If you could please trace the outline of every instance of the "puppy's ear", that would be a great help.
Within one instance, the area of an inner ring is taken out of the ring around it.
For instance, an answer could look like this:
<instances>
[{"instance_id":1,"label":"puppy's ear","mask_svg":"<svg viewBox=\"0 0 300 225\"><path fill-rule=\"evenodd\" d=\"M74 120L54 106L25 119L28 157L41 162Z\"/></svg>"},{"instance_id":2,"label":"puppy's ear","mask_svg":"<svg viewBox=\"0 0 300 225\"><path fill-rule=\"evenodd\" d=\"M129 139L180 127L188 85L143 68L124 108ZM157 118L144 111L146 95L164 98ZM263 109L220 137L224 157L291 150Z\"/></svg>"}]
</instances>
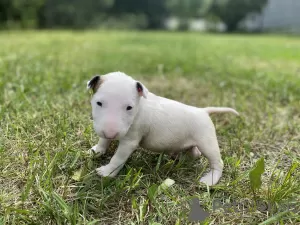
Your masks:
<instances>
[{"instance_id":1,"label":"puppy's ear","mask_svg":"<svg viewBox=\"0 0 300 225\"><path fill-rule=\"evenodd\" d=\"M144 96L142 97L147 98L148 92L149 92L148 90L141 82L137 81L136 84L136 88L139 95L140 96Z\"/></svg>"},{"instance_id":2,"label":"puppy's ear","mask_svg":"<svg viewBox=\"0 0 300 225\"><path fill-rule=\"evenodd\" d=\"M87 89L91 89L93 92L94 94L100 86L102 82L100 75L95 75L91 80L87 82Z\"/></svg>"}]
</instances>

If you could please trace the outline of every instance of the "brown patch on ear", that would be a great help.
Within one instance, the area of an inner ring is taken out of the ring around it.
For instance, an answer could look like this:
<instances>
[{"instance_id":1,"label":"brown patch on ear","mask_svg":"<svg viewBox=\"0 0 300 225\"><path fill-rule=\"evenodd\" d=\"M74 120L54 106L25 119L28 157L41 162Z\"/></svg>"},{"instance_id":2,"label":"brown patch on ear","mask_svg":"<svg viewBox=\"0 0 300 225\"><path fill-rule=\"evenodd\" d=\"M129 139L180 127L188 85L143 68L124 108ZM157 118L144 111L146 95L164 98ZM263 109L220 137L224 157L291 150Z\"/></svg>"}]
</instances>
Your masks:
<instances>
[{"instance_id":1,"label":"brown patch on ear","mask_svg":"<svg viewBox=\"0 0 300 225\"><path fill-rule=\"evenodd\" d=\"M89 89L92 89L93 93L95 93L104 81L105 80L101 79L100 75L97 75L95 76L89 81L87 86L88 86Z\"/></svg>"}]
</instances>

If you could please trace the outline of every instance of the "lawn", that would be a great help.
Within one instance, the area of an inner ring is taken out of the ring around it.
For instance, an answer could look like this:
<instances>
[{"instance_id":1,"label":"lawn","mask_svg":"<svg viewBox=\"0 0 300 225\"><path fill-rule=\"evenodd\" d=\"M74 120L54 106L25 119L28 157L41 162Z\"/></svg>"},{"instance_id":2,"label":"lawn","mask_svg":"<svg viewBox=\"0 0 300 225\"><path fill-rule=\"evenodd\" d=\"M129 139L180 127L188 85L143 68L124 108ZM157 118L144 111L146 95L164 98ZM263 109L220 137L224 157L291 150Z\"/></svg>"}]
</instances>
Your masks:
<instances>
[{"instance_id":1,"label":"lawn","mask_svg":"<svg viewBox=\"0 0 300 225\"><path fill-rule=\"evenodd\" d=\"M211 215L201 224L300 224L300 168L300 37L266 36L217 35L190 33L88 31L84 32L57 31L53 32L0 32L0 135L0 224L179 224L188 224L191 198L197 197L202 208ZM117 143L113 144L107 155L98 158L89 153L89 148L97 143L97 138L93 130L91 120L90 95L86 88L86 82L95 74L104 74L112 71L122 71L142 81L151 92L196 106L226 106L235 108L242 116L224 115L213 115L225 168L224 173L218 185L208 188L197 181L208 170L208 161L203 157L194 161L189 160L184 154L175 160L166 155L154 154L140 148L134 153L116 178L100 178L96 174L94 169L109 162ZM260 158L264 159L264 171L261 179L262 185L255 189L251 186L249 174ZM176 183L160 193L154 191L167 178L173 179ZM223 209L217 209L214 205L217 201Z\"/></svg>"}]
</instances>

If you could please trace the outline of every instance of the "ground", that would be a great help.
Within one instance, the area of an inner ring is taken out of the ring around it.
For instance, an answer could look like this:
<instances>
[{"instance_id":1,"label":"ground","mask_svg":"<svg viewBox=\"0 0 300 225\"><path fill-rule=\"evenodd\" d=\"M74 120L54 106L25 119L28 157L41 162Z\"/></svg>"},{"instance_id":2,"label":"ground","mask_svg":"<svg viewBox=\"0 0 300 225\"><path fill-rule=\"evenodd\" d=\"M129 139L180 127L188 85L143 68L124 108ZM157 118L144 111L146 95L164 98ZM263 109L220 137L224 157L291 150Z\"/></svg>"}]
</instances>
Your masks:
<instances>
[{"instance_id":1,"label":"ground","mask_svg":"<svg viewBox=\"0 0 300 225\"><path fill-rule=\"evenodd\" d=\"M53 32L0 32L0 117L0 224L190 224L188 220L191 199L197 197L203 210L210 215L201 224L300 224L299 210L300 178L299 162L300 124L300 37L221 35L190 33L88 31L84 32L57 31ZM142 81L151 92L196 106L225 106L235 108L242 116L226 115L212 115L216 127L222 155L225 165L223 177L215 187L208 188L197 181L207 170L208 163L205 157L191 162L184 154L175 159L165 155L154 154L142 149L136 151L116 178L99 178L95 172L96 168L107 163L112 155L117 143L112 146L108 154L99 158L89 153L89 149L98 142L90 121L91 110L89 102L90 94L86 89L86 83L93 75L107 73L113 71L122 71ZM262 175L262 186L257 189L251 188L249 173L259 158L264 158L265 169ZM156 187L168 178L174 180L175 184L165 191L155 194ZM216 201L223 209L214 208Z\"/></svg>"}]
</instances>

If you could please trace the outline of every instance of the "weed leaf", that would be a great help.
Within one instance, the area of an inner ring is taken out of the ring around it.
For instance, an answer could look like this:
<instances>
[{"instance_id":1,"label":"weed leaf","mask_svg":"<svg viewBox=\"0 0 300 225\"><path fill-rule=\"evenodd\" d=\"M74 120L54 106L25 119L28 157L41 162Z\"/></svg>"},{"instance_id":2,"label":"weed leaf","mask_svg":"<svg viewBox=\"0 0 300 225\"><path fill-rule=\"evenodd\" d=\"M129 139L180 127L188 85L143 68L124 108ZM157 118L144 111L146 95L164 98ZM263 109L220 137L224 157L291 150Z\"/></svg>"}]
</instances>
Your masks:
<instances>
[{"instance_id":1,"label":"weed leaf","mask_svg":"<svg viewBox=\"0 0 300 225\"><path fill-rule=\"evenodd\" d=\"M256 163L256 164L252 170L251 170L249 174L250 182L251 187L253 191L260 188L262 183L261 181L261 177L265 169L264 162L264 158L260 158Z\"/></svg>"}]
</instances>

